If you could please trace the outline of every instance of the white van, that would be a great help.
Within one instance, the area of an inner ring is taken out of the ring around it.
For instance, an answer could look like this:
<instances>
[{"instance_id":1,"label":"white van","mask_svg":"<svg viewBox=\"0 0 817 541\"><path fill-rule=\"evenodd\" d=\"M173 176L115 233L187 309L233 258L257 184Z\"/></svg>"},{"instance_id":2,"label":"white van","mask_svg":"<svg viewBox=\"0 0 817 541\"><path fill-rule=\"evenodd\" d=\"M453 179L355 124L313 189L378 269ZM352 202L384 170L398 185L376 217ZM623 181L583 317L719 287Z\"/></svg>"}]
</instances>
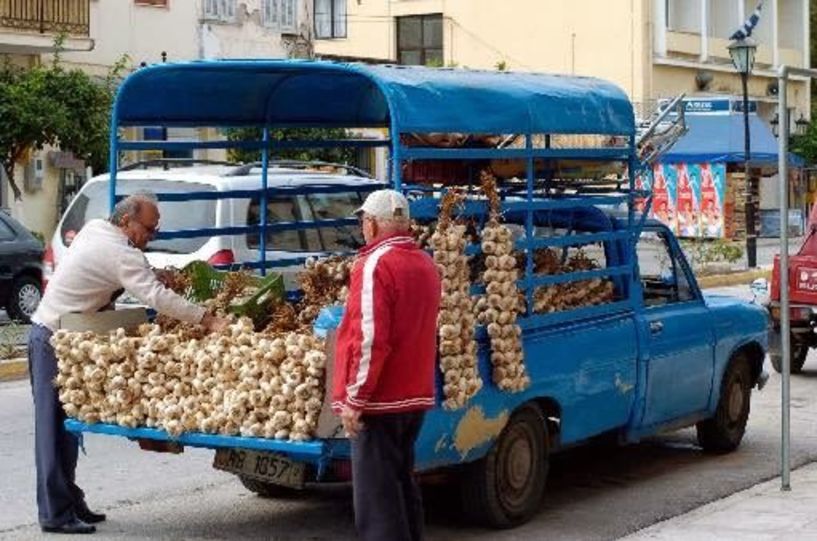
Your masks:
<instances>
[{"instance_id":1,"label":"white van","mask_svg":"<svg viewBox=\"0 0 817 541\"><path fill-rule=\"evenodd\" d=\"M331 193L311 193L295 195L284 189L279 196L273 193L268 196L267 215L268 224L349 218L368 193L383 186L360 171L346 166L334 166L331 173L325 164L313 164L305 162L271 162L268 174L269 188L330 187ZM167 168L161 165L121 170L117 176L117 194L129 194L140 191L159 193L178 193L243 190L259 190L261 186L261 168L256 164L242 165L201 165ZM180 268L195 260L202 260L215 265L258 261L260 234L250 234L155 240L147 246L146 257L155 268L172 266ZM253 225L260 223L260 193L252 197L178 202L160 201L160 231L170 231ZM267 261L273 261L328 252L349 251L363 244L358 225L320 227L315 229L268 232L266 238ZM46 281L79 230L91 219L109 216L108 174L92 178L83 186L62 217L44 257ZM337 191L339 186L348 186L348 190ZM293 272L284 272L288 279Z\"/></svg>"}]
</instances>

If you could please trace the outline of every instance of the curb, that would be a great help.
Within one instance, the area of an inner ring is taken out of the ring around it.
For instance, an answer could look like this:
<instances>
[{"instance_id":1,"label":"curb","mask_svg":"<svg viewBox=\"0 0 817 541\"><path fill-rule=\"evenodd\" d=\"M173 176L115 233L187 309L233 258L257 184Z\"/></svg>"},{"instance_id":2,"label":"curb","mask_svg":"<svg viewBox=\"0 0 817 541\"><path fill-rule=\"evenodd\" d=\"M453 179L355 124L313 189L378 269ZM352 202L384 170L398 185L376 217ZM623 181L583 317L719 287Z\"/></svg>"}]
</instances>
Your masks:
<instances>
[{"instance_id":1,"label":"curb","mask_svg":"<svg viewBox=\"0 0 817 541\"><path fill-rule=\"evenodd\" d=\"M753 270L732 273L716 275L701 276L697 278L698 283L700 288L726 287L727 286L744 285L748 286L753 280L760 278L771 280L772 269L757 269Z\"/></svg>"},{"instance_id":2,"label":"curb","mask_svg":"<svg viewBox=\"0 0 817 541\"><path fill-rule=\"evenodd\" d=\"M22 379L28 376L28 361L24 358L18 358L4 361L0 361L0 382Z\"/></svg>"}]
</instances>

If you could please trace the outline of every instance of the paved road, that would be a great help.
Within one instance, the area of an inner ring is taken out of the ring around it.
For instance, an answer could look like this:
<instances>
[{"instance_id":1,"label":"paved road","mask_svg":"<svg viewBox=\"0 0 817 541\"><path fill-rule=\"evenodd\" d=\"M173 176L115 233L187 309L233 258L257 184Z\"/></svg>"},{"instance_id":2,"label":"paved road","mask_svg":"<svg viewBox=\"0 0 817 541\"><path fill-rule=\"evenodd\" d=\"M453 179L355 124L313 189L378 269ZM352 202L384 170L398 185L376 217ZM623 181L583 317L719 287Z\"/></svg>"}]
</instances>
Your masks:
<instances>
[{"instance_id":1,"label":"paved road","mask_svg":"<svg viewBox=\"0 0 817 541\"><path fill-rule=\"evenodd\" d=\"M693 430L681 431L626 448L602 446L565 453L553 460L548 499L532 522L513 531L495 532L470 528L461 522L451 494L438 489L429 501L429 540L470 539L524 540L529 539L613 539L775 476L778 466L779 432L779 376L773 374L767 388L754 395L748 433L739 452L720 457L704 456L695 445ZM106 539L318 539L354 539L349 493L343 488L324 491L315 496L292 501L268 501L249 494L233 477L210 469L211 452L188 450L181 456L161 455L139 451L135 444L120 439L89 436L85 439L88 456L81 457L78 475L92 505L106 511L110 518L96 537ZM29 389L25 382L0 384L0 539L26 539L39 537L34 510L31 413ZM797 465L817 460L817 433L814 429L814 415L817 399L817 356L809 360L804 374L793 379L792 390L793 464ZM747 287L720 290L746 296Z\"/></svg>"}]
</instances>

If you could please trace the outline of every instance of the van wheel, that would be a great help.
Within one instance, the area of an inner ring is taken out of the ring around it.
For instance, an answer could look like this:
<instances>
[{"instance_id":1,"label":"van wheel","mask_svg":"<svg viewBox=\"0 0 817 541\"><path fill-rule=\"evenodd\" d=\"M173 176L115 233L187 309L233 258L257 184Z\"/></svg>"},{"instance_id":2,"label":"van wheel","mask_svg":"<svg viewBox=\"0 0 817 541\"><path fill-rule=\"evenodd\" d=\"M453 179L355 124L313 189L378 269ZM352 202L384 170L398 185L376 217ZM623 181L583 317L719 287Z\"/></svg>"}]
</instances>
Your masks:
<instances>
[{"instance_id":1,"label":"van wheel","mask_svg":"<svg viewBox=\"0 0 817 541\"><path fill-rule=\"evenodd\" d=\"M745 432L750 410L751 389L752 385L750 368L744 354L735 355L727 369L722 381L720 399L715 414L712 418L700 422L696 425L698 442L704 451L712 453L726 453L735 450L739 445Z\"/></svg>"},{"instance_id":2,"label":"van wheel","mask_svg":"<svg viewBox=\"0 0 817 541\"><path fill-rule=\"evenodd\" d=\"M262 481L252 478L244 476L238 476L245 488L264 498L291 498L296 497L302 492L296 489Z\"/></svg>"},{"instance_id":3,"label":"van wheel","mask_svg":"<svg viewBox=\"0 0 817 541\"><path fill-rule=\"evenodd\" d=\"M803 344L793 341L791 343L791 357L790 372L793 374L797 374L801 372L805 363L809 349L809 347ZM775 371L782 374L782 356L777 354L770 354L771 363Z\"/></svg>"},{"instance_id":4,"label":"van wheel","mask_svg":"<svg viewBox=\"0 0 817 541\"><path fill-rule=\"evenodd\" d=\"M24 275L17 278L13 282L6 309L10 318L16 321L24 323L29 323L31 318L40 302L42 295L42 287L40 282L33 277Z\"/></svg>"},{"instance_id":5,"label":"van wheel","mask_svg":"<svg viewBox=\"0 0 817 541\"><path fill-rule=\"evenodd\" d=\"M528 521L540 508L544 494L548 468L549 443L546 423L537 407L528 405L515 412L490 451L484 458L466 466L460 484L463 510L472 522L496 528L510 528Z\"/></svg>"}]
</instances>

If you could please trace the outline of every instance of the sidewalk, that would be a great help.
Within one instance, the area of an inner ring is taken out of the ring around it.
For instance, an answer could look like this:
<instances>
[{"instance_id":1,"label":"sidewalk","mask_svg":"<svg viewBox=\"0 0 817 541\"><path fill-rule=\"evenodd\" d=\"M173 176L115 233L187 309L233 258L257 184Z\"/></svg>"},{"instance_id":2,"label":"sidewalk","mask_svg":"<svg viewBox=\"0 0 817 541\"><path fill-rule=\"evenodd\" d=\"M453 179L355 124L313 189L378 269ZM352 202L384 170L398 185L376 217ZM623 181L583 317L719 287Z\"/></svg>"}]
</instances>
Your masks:
<instances>
[{"instance_id":1,"label":"sidewalk","mask_svg":"<svg viewBox=\"0 0 817 541\"><path fill-rule=\"evenodd\" d=\"M661 522L622 539L629 541L654 540L694 540L698 541L717 540L721 541L738 540L817 540L817 462L792 471L791 480L792 492L781 492L779 477L674 518Z\"/></svg>"}]
</instances>

